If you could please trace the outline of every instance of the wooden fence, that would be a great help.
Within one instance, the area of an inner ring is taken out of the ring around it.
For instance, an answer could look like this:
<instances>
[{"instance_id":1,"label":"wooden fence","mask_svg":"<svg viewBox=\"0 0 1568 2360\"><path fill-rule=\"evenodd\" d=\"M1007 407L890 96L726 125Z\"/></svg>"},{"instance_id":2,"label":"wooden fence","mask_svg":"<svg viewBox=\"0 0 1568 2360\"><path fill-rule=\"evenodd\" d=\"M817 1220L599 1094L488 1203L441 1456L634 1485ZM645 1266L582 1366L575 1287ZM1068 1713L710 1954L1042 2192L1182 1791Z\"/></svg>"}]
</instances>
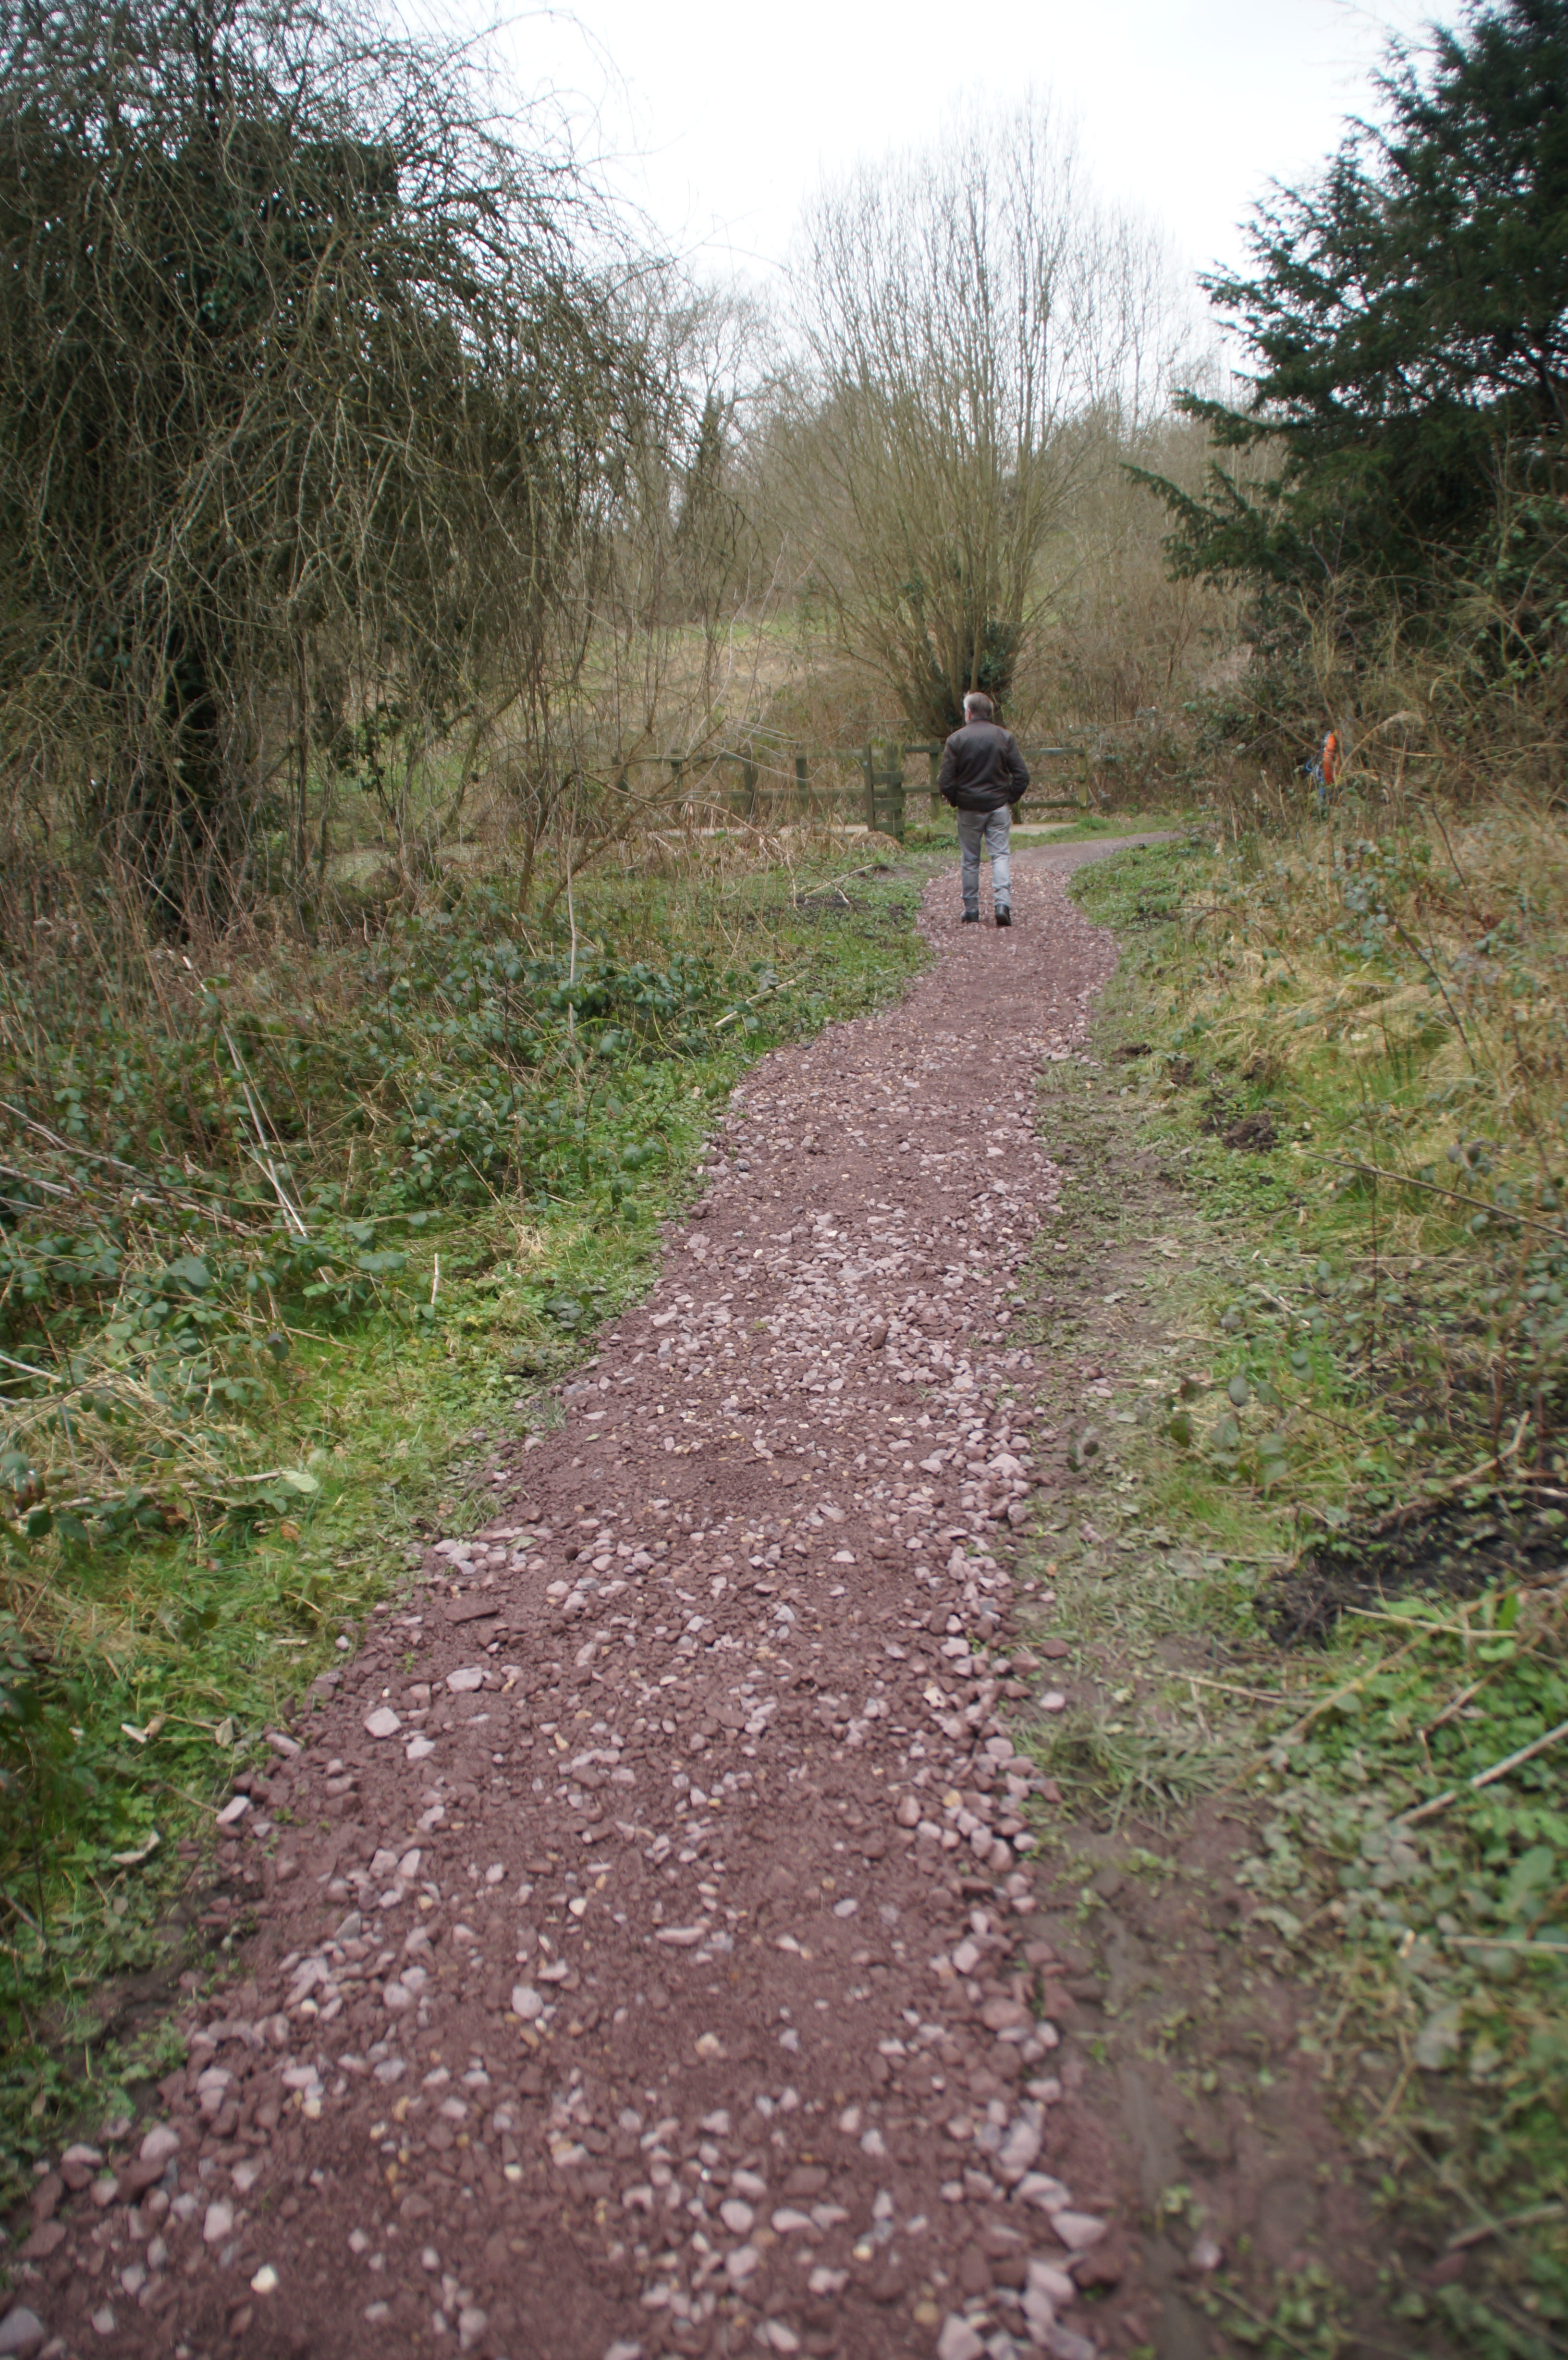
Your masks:
<instances>
[{"instance_id":1,"label":"wooden fence","mask_svg":"<svg viewBox=\"0 0 1568 2360\"><path fill-rule=\"evenodd\" d=\"M944 809L937 791L942 744L875 741L858 748L808 751L767 748L722 752L691 760L669 757L673 783L680 792L688 768L700 770L710 783L704 799L744 825L777 828L789 825L859 824L902 842L905 838L910 797L928 799L928 820L936 821ZM1080 749L1056 746L1020 748L1035 781L1029 792L1029 811L1079 812L1090 807L1083 797L1048 799L1039 792L1041 762L1077 756ZM927 759L927 781L911 788L905 777L908 763L922 756ZM832 780L822 779L823 768L832 768Z\"/></svg>"}]
</instances>

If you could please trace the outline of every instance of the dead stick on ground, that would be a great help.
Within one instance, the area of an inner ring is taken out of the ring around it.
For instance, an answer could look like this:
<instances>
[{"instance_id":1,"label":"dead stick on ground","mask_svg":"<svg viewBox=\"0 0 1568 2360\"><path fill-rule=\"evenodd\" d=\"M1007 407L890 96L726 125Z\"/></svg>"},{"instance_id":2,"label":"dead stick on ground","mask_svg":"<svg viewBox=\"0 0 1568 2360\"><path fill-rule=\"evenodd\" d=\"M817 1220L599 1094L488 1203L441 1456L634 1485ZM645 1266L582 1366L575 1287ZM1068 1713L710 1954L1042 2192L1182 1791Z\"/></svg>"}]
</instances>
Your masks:
<instances>
[{"instance_id":1,"label":"dead stick on ground","mask_svg":"<svg viewBox=\"0 0 1568 2360\"><path fill-rule=\"evenodd\" d=\"M1568 1965L1568 1946L1520 1938L1449 1936L1445 1938L1451 1948L1504 1951L1515 1954L1550 1957L1560 1964Z\"/></svg>"},{"instance_id":2,"label":"dead stick on ground","mask_svg":"<svg viewBox=\"0 0 1568 2360\"><path fill-rule=\"evenodd\" d=\"M1196 1685L1208 1688L1252 1700L1273 1704L1282 1704L1291 1700L1288 1694L1260 1691L1192 1672L1184 1669L1178 1677Z\"/></svg>"},{"instance_id":3,"label":"dead stick on ground","mask_svg":"<svg viewBox=\"0 0 1568 2360\"><path fill-rule=\"evenodd\" d=\"M1457 2252L1513 2229L1530 2226L1562 2218L1568 2212L1568 2205L1559 2202L1536 2206L1492 2223L1482 2223L1457 2234L1446 2242L1445 2252Z\"/></svg>"},{"instance_id":4,"label":"dead stick on ground","mask_svg":"<svg viewBox=\"0 0 1568 2360\"><path fill-rule=\"evenodd\" d=\"M1426 1635L1424 1632L1322 1699L1287 1732L1275 1738L1266 1752L1252 1758L1217 1792L1228 1793L1244 1779L1267 1764L1272 1752L1305 1734L1317 1719L1424 1643Z\"/></svg>"},{"instance_id":5,"label":"dead stick on ground","mask_svg":"<svg viewBox=\"0 0 1568 2360\"><path fill-rule=\"evenodd\" d=\"M1481 1679L1471 1684L1458 1692L1436 1717L1416 1734L1424 1741L1465 1708L1494 1675L1489 1673Z\"/></svg>"},{"instance_id":6,"label":"dead stick on ground","mask_svg":"<svg viewBox=\"0 0 1568 2360\"><path fill-rule=\"evenodd\" d=\"M1326 1154L1311 1159L1334 1165L1363 1175L1383 1179L1399 1185L1438 1196L1455 1203L1474 1207L1494 1217L1502 1226L1511 1222L1541 1231L1562 1241L1564 1234L1562 1223L1550 1223L1514 1209L1499 1208L1497 1205L1467 1194L1354 1159Z\"/></svg>"},{"instance_id":7,"label":"dead stick on ground","mask_svg":"<svg viewBox=\"0 0 1568 2360\"><path fill-rule=\"evenodd\" d=\"M276 1162L271 1154L258 1104L251 1087L246 1069L228 1028L223 1027L223 1036L229 1050L256 1137L260 1152L255 1159L266 1174L289 1223L301 1240L308 1240L309 1231L301 1215L284 1189Z\"/></svg>"},{"instance_id":8,"label":"dead stick on ground","mask_svg":"<svg viewBox=\"0 0 1568 2360\"><path fill-rule=\"evenodd\" d=\"M1510 1444L1464 1474L1454 1476L1415 1501L1407 1502L1365 1528L1366 1533L1374 1536L1396 1528L1486 1475L1500 1472L1503 1462L1517 1454L1526 1430L1531 1422L1529 1411L1520 1417Z\"/></svg>"},{"instance_id":9,"label":"dead stick on ground","mask_svg":"<svg viewBox=\"0 0 1568 2360\"><path fill-rule=\"evenodd\" d=\"M1411 1827L1438 1815L1466 1792L1483 1788L1568 1736L1568 1720L1555 1728L1470 1779L1463 1786L1453 1789L1400 1816L1393 1825Z\"/></svg>"},{"instance_id":10,"label":"dead stick on ground","mask_svg":"<svg viewBox=\"0 0 1568 2360\"><path fill-rule=\"evenodd\" d=\"M1308 2355L1312 2349L1286 2332L1276 2319L1270 2319L1249 2304L1229 2284L1220 2281L1214 2284L1213 2290L1214 2294L1292 2352ZM1392 2347L1359 2335L1356 2340L1360 2349L1367 2353L1386 2355L1388 2360L1402 2360L1402 2355Z\"/></svg>"}]
</instances>

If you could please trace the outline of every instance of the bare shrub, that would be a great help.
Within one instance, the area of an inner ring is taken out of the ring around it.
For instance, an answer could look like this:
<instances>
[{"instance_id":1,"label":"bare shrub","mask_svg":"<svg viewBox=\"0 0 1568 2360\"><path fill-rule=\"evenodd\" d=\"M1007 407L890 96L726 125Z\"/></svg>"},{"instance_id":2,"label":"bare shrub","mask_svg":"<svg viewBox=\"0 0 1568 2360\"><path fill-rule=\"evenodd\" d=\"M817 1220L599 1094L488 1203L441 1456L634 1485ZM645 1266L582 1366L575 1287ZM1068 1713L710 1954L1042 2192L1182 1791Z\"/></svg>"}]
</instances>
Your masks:
<instances>
[{"instance_id":1,"label":"bare shrub","mask_svg":"<svg viewBox=\"0 0 1568 2360\"><path fill-rule=\"evenodd\" d=\"M502 121L470 53L406 38L365 12L303 0L67 1L45 12L0 0L0 161L5 268L0 306L0 548L8 590L0 650L0 759L12 805L27 798L104 848L170 923L219 923L251 886L256 820L289 809L295 873L307 867L317 774L353 780L401 827L410 768L461 725L474 737L501 705L537 716L574 657L605 545L618 460L659 396L580 247L595 224L588 191L530 124Z\"/></svg>"},{"instance_id":2,"label":"bare shrub","mask_svg":"<svg viewBox=\"0 0 1568 2360\"><path fill-rule=\"evenodd\" d=\"M1052 599L1046 553L1072 503L1161 396L1171 316L1168 274L1153 235L1096 204L1085 188L1071 139L1041 102L1028 101L1007 117L974 117L931 154L900 156L826 191L809 212L796 268L799 330L809 366L788 432L800 544L851 647L884 678L916 730L942 735L958 724L964 691L975 686L1006 701Z\"/></svg>"}]
</instances>

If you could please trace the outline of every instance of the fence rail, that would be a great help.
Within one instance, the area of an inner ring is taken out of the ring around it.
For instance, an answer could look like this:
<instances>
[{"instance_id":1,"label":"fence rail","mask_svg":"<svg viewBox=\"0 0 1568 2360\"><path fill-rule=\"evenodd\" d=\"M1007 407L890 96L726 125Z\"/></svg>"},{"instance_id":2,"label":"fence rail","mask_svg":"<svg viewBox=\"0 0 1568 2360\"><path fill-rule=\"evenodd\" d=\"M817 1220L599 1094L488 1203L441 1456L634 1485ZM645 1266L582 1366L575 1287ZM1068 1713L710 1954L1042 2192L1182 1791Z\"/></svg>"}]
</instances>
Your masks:
<instances>
[{"instance_id":1,"label":"fence rail","mask_svg":"<svg viewBox=\"0 0 1568 2360\"><path fill-rule=\"evenodd\" d=\"M706 799L745 824L769 826L840 822L853 813L868 830L905 840L910 795L928 797L928 818L934 821L941 808L938 782L942 745L937 742L874 741L855 748L721 750L705 756L662 758L679 792L689 770L699 770L706 778L734 776L734 783L708 789ZM1032 771L1043 760L1081 756L1083 749L1058 745L1020 748ZM1091 807L1081 795L1047 801L1034 795L1031 810L1082 812ZM924 755L928 779L911 788L904 776L909 762ZM838 775L825 783L820 774L827 765ZM843 772L859 770L859 782L844 779Z\"/></svg>"}]
</instances>

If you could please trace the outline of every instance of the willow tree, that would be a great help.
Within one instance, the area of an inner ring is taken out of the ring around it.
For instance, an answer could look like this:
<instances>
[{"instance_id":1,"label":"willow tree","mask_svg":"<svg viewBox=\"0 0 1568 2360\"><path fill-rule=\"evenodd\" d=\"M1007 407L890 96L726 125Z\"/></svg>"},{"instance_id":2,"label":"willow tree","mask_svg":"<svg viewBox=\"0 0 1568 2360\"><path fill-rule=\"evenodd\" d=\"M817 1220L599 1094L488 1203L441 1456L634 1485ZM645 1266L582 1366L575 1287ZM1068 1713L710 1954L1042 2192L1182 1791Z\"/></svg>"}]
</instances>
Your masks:
<instances>
[{"instance_id":1,"label":"willow tree","mask_svg":"<svg viewBox=\"0 0 1568 2360\"><path fill-rule=\"evenodd\" d=\"M1051 586L1041 559L1066 508L1126 421L1141 414L1157 388L1168 283L1157 247L1137 225L1109 215L1083 187L1072 143L1041 104L1029 101L1009 115L974 115L929 153L897 156L827 190L809 211L794 275L809 382L791 435L803 540L856 650L883 675L915 727L942 734L957 726L966 689L1006 700L1028 638L1046 609Z\"/></svg>"},{"instance_id":2,"label":"willow tree","mask_svg":"<svg viewBox=\"0 0 1568 2360\"><path fill-rule=\"evenodd\" d=\"M521 125L495 117L480 68L465 51L410 40L334 0L0 0L0 766L12 802L41 791L104 847L172 923L221 923L244 890L257 813L291 812L301 837L311 779L333 768L382 782L391 748L545 696L551 669L572 662L614 497L615 455L641 377L598 279L577 259L592 226L588 199L568 165Z\"/></svg>"}]
</instances>

